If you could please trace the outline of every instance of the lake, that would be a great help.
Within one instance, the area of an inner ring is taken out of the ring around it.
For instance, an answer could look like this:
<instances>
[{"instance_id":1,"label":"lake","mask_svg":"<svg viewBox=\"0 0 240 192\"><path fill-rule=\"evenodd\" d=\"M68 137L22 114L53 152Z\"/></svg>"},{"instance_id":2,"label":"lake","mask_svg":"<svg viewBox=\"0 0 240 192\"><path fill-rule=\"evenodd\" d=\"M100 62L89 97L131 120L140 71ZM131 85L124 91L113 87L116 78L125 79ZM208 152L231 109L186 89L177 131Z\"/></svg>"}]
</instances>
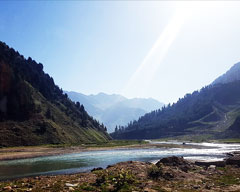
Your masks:
<instances>
[{"instance_id":1,"label":"lake","mask_svg":"<svg viewBox=\"0 0 240 192\"><path fill-rule=\"evenodd\" d=\"M69 154L54 156L43 157L24 159L16 160L0 161L0 180L12 179L22 177L42 175L49 175L66 174L89 171L95 167L102 167L104 168L109 165L124 161L146 161L155 162L164 157L173 156L182 156L186 159L199 160L221 160L226 157L226 153L229 152L240 150L240 144L228 144L206 143L188 143L196 146L192 148L163 148L135 149L117 149L111 150L93 151ZM151 141L151 143L158 144L177 144L182 145L182 142L173 141L169 142L161 142Z\"/></svg>"}]
</instances>

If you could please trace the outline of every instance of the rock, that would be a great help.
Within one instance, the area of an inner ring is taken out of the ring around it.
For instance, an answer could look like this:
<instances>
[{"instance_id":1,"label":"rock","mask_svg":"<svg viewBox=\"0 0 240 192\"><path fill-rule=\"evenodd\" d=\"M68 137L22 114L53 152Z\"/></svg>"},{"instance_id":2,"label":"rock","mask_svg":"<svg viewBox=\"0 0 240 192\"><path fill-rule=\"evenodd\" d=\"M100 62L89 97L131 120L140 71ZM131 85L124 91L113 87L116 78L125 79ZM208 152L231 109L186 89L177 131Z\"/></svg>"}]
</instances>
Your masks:
<instances>
[{"instance_id":1,"label":"rock","mask_svg":"<svg viewBox=\"0 0 240 192\"><path fill-rule=\"evenodd\" d=\"M187 165L190 163L182 158L184 157L179 157L173 156L171 157L164 158L157 162L156 165L159 166L160 164L161 163L168 166L176 166L183 165Z\"/></svg>"},{"instance_id":2,"label":"rock","mask_svg":"<svg viewBox=\"0 0 240 192\"><path fill-rule=\"evenodd\" d=\"M206 184L205 189L210 190L211 188L211 186L210 185L207 185Z\"/></svg>"},{"instance_id":3,"label":"rock","mask_svg":"<svg viewBox=\"0 0 240 192\"><path fill-rule=\"evenodd\" d=\"M216 169L216 165L210 165L208 168L208 170L215 170Z\"/></svg>"},{"instance_id":4,"label":"rock","mask_svg":"<svg viewBox=\"0 0 240 192\"><path fill-rule=\"evenodd\" d=\"M197 189L202 188L198 185L194 185L193 188L193 189Z\"/></svg>"},{"instance_id":5,"label":"rock","mask_svg":"<svg viewBox=\"0 0 240 192\"><path fill-rule=\"evenodd\" d=\"M167 180L172 180L170 179L174 178L174 175L171 173L167 172L163 174L162 177Z\"/></svg>"},{"instance_id":6,"label":"rock","mask_svg":"<svg viewBox=\"0 0 240 192\"><path fill-rule=\"evenodd\" d=\"M227 156L233 157L234 155L234 153L226 153Z\"/></svg>"},{"instance_id":7,"label":"rock","mask_svg":"<svg viewBox=\"0 0 240 192\"><path fill-rule=\"evenodd\" d=\"M184 165L179 167L181 168L180 169L185 172L187 173L190 168L190 166Z\"/></svg>"},{"instance_id":8,"label":"rock","mask_svg":"<svg viewBox=\"0 0 240 192\"><path fill-rule=\"evenodd\" d=\"M11 186L7 186L2 189L6 190L10 190L8 191L12 190L12 187Z\"/></svg>"},{"instance_id":9,"label":"rock","mask_svg":"<svg viewBox=\"0 0 240 192\"><path fill-rule=\"evenodd\" d=\"M172 188L163 187L161 188L167 192L171 192L172 190Z\"/></svg>"},{"instance_id":10,"label":"rock","mask_svg":"<svg viewBox=\"0 0 240 192\"><path fill-rule=\"evenodd\" d=\"M79 185L77 184L65 183L65 186L68 187L77 187Z\"/></svg>"},{"instance_id":11,"label":"rock","mask_svg":"<svg viewBox=\"0 0 240 192\"><path fill-rule=\"evenodd\" d=\"M205 166L208 167L212 165L215 165L217 167L225 167L226 163L225 161L215 161L211 162L203 161L195 161L195 165L201 166Z\"/></svg>"},{"instance_id":12,"label":"rock","mask_svg":"<svg viewBox=\"0 0 240 192\"><path fill-rule=\"evenodd\" d=\"M142 191L147 192L158 192L156 190L148 188L144 188L144 190Z\"/></svg>"},{"instance_id":13,"label":"rock","mask_svg":"<svg viewBox=\"0 0 240 192\"><path fill-rule=\"evenodd\" d=\"M108 169L114 166L112 165L108 165L106 169Z\"/></svg>"},{"instance_id":14,"label":"rock","mask_svg":"<svg viewBox=\"0 0 240 192\"><path fill-rule=\"evenodd\" d=\"M236 165L240 166L240 155L236 155L232 157L230 157L226 160L226 164L229 165Z\"/></svg>"},{"instance_id":15,"label":"rock","mask_svg":"<svg viewBox=\"0 0 240 192\"><path fill-rule=\"evenodd\" d=\"M29 188L33 188L33 185L29 184L26 186Z\"/></svg>"},{"instance_id":16,"label":"rock","mask_svg":"<svg viewBox=\"0 0 240 192\"><path fill-rule=\"evenodd\" d=\"M100 170L104 170L103 169L102 167L97 167L99 168L94 168L90 171L92 172Z\"/></svg>"}]
</instances>

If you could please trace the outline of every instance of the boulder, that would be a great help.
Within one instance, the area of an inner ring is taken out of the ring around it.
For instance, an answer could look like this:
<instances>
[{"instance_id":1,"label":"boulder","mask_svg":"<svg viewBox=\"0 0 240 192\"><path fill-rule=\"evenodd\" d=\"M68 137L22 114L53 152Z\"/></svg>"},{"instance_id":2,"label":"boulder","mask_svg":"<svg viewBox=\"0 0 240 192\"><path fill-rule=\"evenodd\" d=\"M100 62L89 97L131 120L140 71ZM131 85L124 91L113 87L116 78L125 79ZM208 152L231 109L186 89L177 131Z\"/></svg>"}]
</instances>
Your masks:
<instances>
[{"instance_id":1,"label":"boulder","mask_svg":"<svg viewBox=\"0 0 240 192\"><path fill-rule=\"evenodd\" d=\"M210 162L206 161L195 161L195 165L208 167L212 165L213 165L217 167L225 167L226 163L225 161L208 161Z\"/></svg>"},{"instance_id":2,"label":"boulder","mask_svg":"<svg viewBox=\"0 0 240 192\"><path fill-rule=\"evenodd\" d=\"M210 165L208 168L208 170L215 170L216 169L216 165Z\"/></svg>"},{"instance_id":3,"label":"boulder","mask_svg":"<svg viewBox=\"0 0 240 192\"><path fill-rule=\"evenodd\" d=\"M187 165L191 164L187 161L182 158L184 157L171 156L173 157L170 157L164 158L159 161L158 161L156 165L158 166L162 164L164 165L171 166L178 166L183 165Z\"/></svg>"},{"instance_id":4,"label":"boulder","mask_svg":"<svg viewBox=\"0 0 240 192\"><path fill-rule=\"evenodd\" d=\"M102 170L104 169L101 167L97 167L99 168L94 168L90 171L92 172Z\"/></svg>"},{"instance_id":5,"label":"boulder","mask_svg":"<svg viewBox=\"0 0 240 192\"><path fill-rule=\"evenodd\" d=\"M229 165L236 165L240 166L240 155L235 155L231 157L230 156L227 160L226 158L226 164Z\"/></svg>"}]
</instances>

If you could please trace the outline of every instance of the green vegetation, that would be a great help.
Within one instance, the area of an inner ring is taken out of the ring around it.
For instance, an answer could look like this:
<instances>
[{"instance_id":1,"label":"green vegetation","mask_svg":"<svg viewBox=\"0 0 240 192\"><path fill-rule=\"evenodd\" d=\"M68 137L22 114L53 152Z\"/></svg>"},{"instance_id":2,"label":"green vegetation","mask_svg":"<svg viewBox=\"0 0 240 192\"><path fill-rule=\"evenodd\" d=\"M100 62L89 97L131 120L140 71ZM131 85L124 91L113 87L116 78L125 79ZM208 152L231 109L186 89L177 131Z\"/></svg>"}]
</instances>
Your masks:
<instances>
[{"instance_id":1,"label":"green vegetation","mask_svg":"<svg viewBox=\"0 0 240 192\"><path fill-rule=\"evenodd\" d=\"M231 138L227 139L221 139L217 140L220 142L227 143L240 143L240 139L238 138Z\"/></svg>"},{"instance_id":2,"label":"green vegetation","mask_svg":"<svg viewBox=\"0 0 240 192\"><path fill-rule=\"evenodd\" d=\"M80 144L52 144L42 145L42 146L54 148L61 148L75 146L80 146L89 148L94 147L94 148L103 147L117 147L124 146L139 145L143 145L148 143L147 141L141 140L108 140L110 141L102 142L96 142Z\"/></svg>"},{"instance_id":3,"label":"green vegetation","mask_svg":"<svg viewBox=\"0 0 240 192\"><path fill-rule=\"evenodd\" d=\"M217 170L221 171L221 175L217 176L217 177L213 175L214 176L209 177L210 180L217 186L224 186L239 185L240 183L240 173L237 171L235 171L231 168L233 167L225 167L221 168L217 168Z\"/></svg>"},{"instance_id":4,"label":"green vegetation","mask_svg":"<svg viewBox=\"0 0 240 192\"><path fill-rule=\"evenodd\" d=\"M197 140L200 142L215 139L236 138L240 137L239 129L240 125L240 81L236 81L226 84L211 85L203 88L199 91L196 91L191 94L187 94L184 98L178 100L178 102L171 105L165 106L161 109L150 112L141 117L136 121L130 122L128 126L116 130L111 136L116 139L148 139L171 138L181 138L189 140Z\"/></svg>"},{"instance_id":5,"label":"green vegetation","mask_svg":"<svg viewBox=\"0 0 240 192\"><path fill-rule=\"evenodd\" d=\"M120 170L116 172L110 171L95 171L95 172L97 175L97 177L95 185L98 188L102 190L100 191L112 191L111 189L115 189L113 191L117 191L122 192L132 191L134 188L134 184L136 181L136 179L132 173L128 171L122 170Z\"/></svg>"},{"instance_id":6,"label":"green vegetation","mask_svg":"<svg viewBox=\"0 0 240 192\"><path fill-rule=\"evenodd\" d=\"M120 146L141 145L149 143L143 140L110 140L110 141L103 143L104 142L100 143L91 144L85 145L88 147L115 147Z\"/></svg>"},{"instance_id":7,"label":"green vegetation","mask_svg":"<svg viewBox=\"0 0 240 192\"><path fill-rule=\"evenodd\" d=\"M163 175L161 167L155 166L157 165L152 165L148 170L148 176L153 179L157 179L161 176Z\"/></svg>"},{"instance_id":8,"label":"green vegetation","mask_svg":"<svg viewBox=\"0 0 240 192\"><path fill-rule=\"evenodd\" d=\"M86 143L107 142L110 138L106 131L106 127L88 115L84 108L84 106L79 103L73 103L54 82L53 78L51 77L43 71L43 65L35 61L31 58L26 59L12 48L9 48L5 43L0 42L0 128L1 126L0 135L0 146L24 146L31 145L54 144L75 144Z\"/></svg>"}]
</instances>

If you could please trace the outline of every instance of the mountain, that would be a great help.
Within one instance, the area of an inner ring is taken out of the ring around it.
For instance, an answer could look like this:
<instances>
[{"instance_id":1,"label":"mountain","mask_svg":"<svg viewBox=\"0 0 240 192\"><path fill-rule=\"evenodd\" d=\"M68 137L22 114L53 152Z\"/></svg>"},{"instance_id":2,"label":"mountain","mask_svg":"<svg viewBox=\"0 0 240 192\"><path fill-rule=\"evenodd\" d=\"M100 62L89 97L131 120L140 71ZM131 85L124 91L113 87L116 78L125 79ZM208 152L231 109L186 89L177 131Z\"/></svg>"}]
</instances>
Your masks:
<instances>
[{"instance_id":1,"label":"mountain","mask_svg":"<svg viewBox=\"0 0 240 192\"><path fill-rule=\"evenodd\" d=\"M147 99L140 98L128 99L120 95L116 94L108 95L110 94L100 93L96 95L86 95L79 93L71 91L72 92L65 91L69 97L75 102L79 102L85 106L87 112L106 125L108 129L108 132L113 132L117 124L118 125L127 125L130 121L137 120L138 118L146 113L156 109L161 108L163 104L151 98Z\"/></svg>"},{"instance_id":2,"label":"mountain","mask_svg":"<svg viewBox=\"0 0 240 192\"><path fill-rule=\"evenodd\" d=\"M106 131L106 127L100 124L90 116L86 112L83 105L72 102L54 82L53 78L51 77L43 71L43 65L35 61L30 58L26 59L16 51L14 49L10 48L4 43L0 41L0 136L0 146L38 145L45 144L72 143L71 144L104 142L108 141L110 138Z\"/></svg>"},{"instance_id":3,"label":"mountain","mask_svg":"<svg viewBox=\"0 0 240 192\"><path fill-rule=\"evenodd\" d=\"M218 84L223 83L221 84L228 83L235 81L240 80L240 62L238 63L237 63L230 68L226 73L216 79L212 84L215 85L213 84Z\"/></svg>"},{"instance_id":4,"label":"mountain","mask_svg":"<svg viewBox=\"0 0 240 192\"><path fill-rule=\"evenodd\" d=\"M240 81L238 78L240 73L239 68L240 64L238 63L231 68L226 74L220 77L212 84L203 88L199 91L196 91L191 94L186 94L184 98L180 99L175 103L146 114L138 119L140 120L130 123L127 127L122 127L110 135L116 139L154 139L168 137L176 137L201 138L240 138Z\"/></svg>"}]
</instances>

